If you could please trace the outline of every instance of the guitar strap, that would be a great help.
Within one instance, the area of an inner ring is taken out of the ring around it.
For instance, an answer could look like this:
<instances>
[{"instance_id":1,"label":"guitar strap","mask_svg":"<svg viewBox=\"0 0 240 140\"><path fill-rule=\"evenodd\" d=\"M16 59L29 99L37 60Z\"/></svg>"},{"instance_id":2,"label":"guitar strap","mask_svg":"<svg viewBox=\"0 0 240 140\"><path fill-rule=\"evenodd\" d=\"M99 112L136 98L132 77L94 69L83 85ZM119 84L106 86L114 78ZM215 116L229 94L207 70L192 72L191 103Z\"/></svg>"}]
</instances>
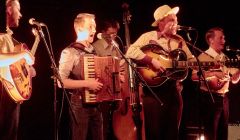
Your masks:
<instances>
[{"instance_id":1,"label":"guitar strap","mask_svg":"<svg viewBox=\"0 0 240 140\"><path fill-rule=\"evenodd\" d=\"M168 42L168 51L171 52L172 50L170 42L171 42L171 39L169 39ZM180 41L178 44L178 48L177 46L178 49L182 49L183 45L183 41Z\"/></svg>"},{"instance_id":2,"label":"guitar strap","mask_svg":"<svg viewBox=\"0 0 240 140\"><path fill-rule=\"evenodd\" d=\"M22 44L22 43L18 41L14 38L12 36L12 39L14 46Z\"/></svg>"},{"instance_id":3,"label":"guitar strap","mask_svg":"<svg viewBox=\"0 0 240 140\"><path fill-rule=\"evenodd\" d=\"M12 41L16 50L18 51L22 51L24 49L25 50L29 50L28 46L24 43L20 42L14 38L12 36ZM19 47L19 48L18 49L18 47Z\"/></svg>"},{"instance_id":4,"label":"guitar strap","mask_svg":"<svg viewBox=\"0 0 240 140\"><path fill-rule=\"evenodd\" d=\"M168 42L168 51L171 52L172 48L171 50L171 45L170 42L171 44L171 39L169 39Z\"/></svg>"},{"instance_id":5,"label":"guitar strap","mask_svg":"<svg viewBox=\"0 0 240 140\"><path fill-rule=\"evenodd\" d=\"M176 48L181 49L182 49L183 45L183 39L182 39L178 36L174 35L170 37L173 37L171 38L173 39L171 39L168 40L168 48L170 53L172 51L170 42L172 41L170 40L174 39L172 40L178 41L178 47Z\"/></svg>"},{"instance_id":6,"label":"guitar strap","mask_svg":"<svg viewBox=\"0 0 240 140\"><path fill-rule=\"evenodd\" d=\"M181 49L182 49L183 45L183 41L180 41L178 45L178 48Z\"/></svg>"}]
</instances>

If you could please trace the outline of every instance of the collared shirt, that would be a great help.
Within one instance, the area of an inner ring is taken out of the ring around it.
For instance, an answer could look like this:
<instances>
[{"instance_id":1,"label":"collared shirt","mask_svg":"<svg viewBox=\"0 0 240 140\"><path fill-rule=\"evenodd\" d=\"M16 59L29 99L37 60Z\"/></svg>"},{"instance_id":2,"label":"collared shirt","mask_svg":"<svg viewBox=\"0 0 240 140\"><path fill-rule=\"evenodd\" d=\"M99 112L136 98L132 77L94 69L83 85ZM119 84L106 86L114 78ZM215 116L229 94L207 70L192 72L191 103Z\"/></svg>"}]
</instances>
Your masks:
<instances>
[{"instance_id":1,"label":"collared shirt","mask_svg":"<svg viewBox=\"0 0 240 140\"><path fill-rule=\"evenodd\" d=\"M181 48L186 54L188 59L193 58L193 56L192 54L188 48L184 40L178 35L175 36L179 39L172 38L168 38L162 37L158 38L157 31L151 31L143 34L130 46L126 54L126 56L133 59L140 60L145 56L144 52L141 51L141 48L151 43L151 41L153 41L155 42L163 48L166 52L170 52L171 51L179 48L180 45L181 47Z\"/></svg>"},{"instance_id":2,"label":"collared shirt","mask_svg":"<svg viewBox=\"0 0 240 140\"><path fill-rule=\"evenodd\" d=\"M0 33L0 53L7 53L14 52L14 44L12 39L12 35L13 33L8 27L7 32L8 33Z\"/></svg>"},{"instance_id":3,"label":"collared shirt","mask_svg":"<svg viewBox=\"0 0 240 140\"><path fill-rule=\"evenodd\" d=\"M108 44L104 39L99 39L93 43L93 45L97 55L100 56L117 56L115 57L121 58L121 56L117 49L114 47L119 47L117 46L113 46L112 44Z\"/></svg>"},{"instance_id":4,"label":"collared shirt","mask_svg":"<svg viewBox=\"0 0 240 140\"><path fill-rule=\"evenodd\" d=\"M14 44L12 39L12 35L13 33L8 27L7 29L7 33L0 33L0 53L10 53L15 51L14 48ZM5 79L9 79L6 77L10 77L9 68L10 67L1 67L0 70L0 76Z\"/></svg>"},{"instance_id":5,"label":"collared shirt","mask_svg":"<svg viewBox=\"0 0 240 140\"><path fill-rule=\"evenodd\" d=\"M205 51L207 54L211 56L215 59L221 60L226 58L225 57L225 56L223 52L220 53L220 54L215 51L212 47L209 47L209 49ZM217 57L218 57L218 58L217 59Z\"/></svg>"},{"instance_id":6,"label":"collared shirt","mask_svg":"<svg viewBox=\"0 0 240 140\"><path fill-rule=\"evenodd\" d=\"M225 61L226 59L226 57L224 53L222 51L220 54L215 51L212 47L208 47L210 48L204 52L206 52L206 54L203 53L198 56L199 60L202 61ZM228 81L223 85L221 89L217 90L215 90L211 89L211 93L212 92L218 93L223 95L229 91L229 88L230 78L229 81ZM229 73L227 72L231 69L229 69L225 66L221 66L220 69L214 70L210 70L213 72L215 71L220 72L218 71L225 73ZM202 80L200 88L201 89L205 91L209 91L208 90L204 82ZM212 77L206 77L206 79L210 78Z\"/></svg>"}]
</instances>

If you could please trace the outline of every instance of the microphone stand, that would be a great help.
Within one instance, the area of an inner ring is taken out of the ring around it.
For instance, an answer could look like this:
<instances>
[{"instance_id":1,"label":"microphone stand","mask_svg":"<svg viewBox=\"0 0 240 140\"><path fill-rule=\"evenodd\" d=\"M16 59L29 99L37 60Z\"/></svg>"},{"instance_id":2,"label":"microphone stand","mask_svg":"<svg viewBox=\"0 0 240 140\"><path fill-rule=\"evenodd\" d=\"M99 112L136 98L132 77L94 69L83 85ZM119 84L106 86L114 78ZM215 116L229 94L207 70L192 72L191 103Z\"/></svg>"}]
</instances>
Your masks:
<instances>
[{"instance_id":1,"label":"microphone stand","mask_svg":"<svg viewBox=\"0 0 240 140\"><path fill-rule=\"evenodd\" d=\"M203 72L200 61L196 55L195 51L193 51L193 53L196 59L196 61L198 65L198 72L197 74L199 78L198 77L199 81L199 87L198 85L199 89L200 92L200 89L201 81L203 81L206 86L209 93L210 93L210 97L211 97L213 103L215 103L215 101L212 94L211 90L208 84L204 74L203 73ZM191 43L186 41L186 43L192 47L193 49L205 54L209 56L214 59L213 57L208 54L204 51L202 51L202 50L198 48L194 45ZM202 78L204 80L201 80L201 76Z\"/></svg>"},{"instance_id":2,"label":"microphone stand","mask_svg":"<svg viewBox=\"0 0 240 140\"><path fill-rule=\"evenodd\" d=\"M200 101L199 97L201 93L200 91L201 91L200 87L201 85L201 81L202 81L203 81L206 86L211 98L212 102L215 103L215 101L212 94L214 94L211 91L206 79L205 75L204 75L202 67L201 68L201 63L199 59L196 54L196 50L211 57L212 59L213 57L208 54L204 51L203 51L195 46L195 45L191 43L186 41L186 43L192 47L193 49L193 55L195 56L198 67L198 71L197 73L198 79L198 83L197 88L199 92L197 96L198 101L197 102L197 109L198 107L201 113L202 108L201 110L200 105ZM198 113L198 117L199 117L197 120L198 120L197 124L198 128L199 133L198 131L199 139L201 136L204 132L204 128L202 123L202 119L200 119L200 115L199 111ZM201 80L201 76L202 78L202 80Z\"/></svg>"},{"instance_id":3,"label":"microphone stand","mask_svg":"<svg viewBox=\"0 0 240 140\"><path fill-rule=\"evenodd\" d=\"M70 107L70 110L72 114L76 124L77 122L76 117L74 113L68 97L67 94L66 89L65 89L61 78L56 64L54 59L53 54L50 50L50 47L49 47L47 42L45 38L45 36L42 30L42 27L40 26L39 25L37 29L39 33L41 38L42 38L44 43L50 59L51 61L51 67L53 71L54 76L52 76L54 80L54 140L58 140L58 131L57 114L57 100L56 96L57 82L58 80L63 90L63 92L66 97ZM46 24L45 27L47 28Z\"/></svg>"},{"instance_id":4,"label":"microphone stand","mask_svg":"<svg viewBox=\"0 0 240 140\"><path fill-rule=\"evenodd\" d=\"M163 103L159 98L152 90L148 85L147 83L137 71L134 67L130 61L130 59L125 57L125 56L117 46L114 46L118 51L122 57L128 65L129 74L130 78L130 87L133 92L131 93L135 93L136 102L133 106L132 104L133 120L133 121L137 129L137 140L142 140L142 127L143 121L141 120L141 116L140 112L142 111L142 107L140 103L139 90L139 82L141 81L149 90L156 99L160 104L162 107ZM129 10L129 6L127 3L123 3L122 6L124 12L123 13L123 18L125 30L125 36L127 49L130 45L130 36L128 24L129 24L131 17L131 15ZM133 79L135 74L137 78L137 80L135 80ZM134 87L134 81L136 85ZM135 90L134 88L137 86L137 87ZM121 42L123 46L124 46L122 42ZM111 41L114 42L114 40Z\"/></svg>"},{"instance_id":5,"label":"microphone stand","mask_svg":"<svg viewBox=\"0 0 240 140\"><path fill-rule=\"evenodd\" d=\"M130 67L132 71L132 74L136 75L136 76L139 80L139 81L143 83L143 85L147 85L146 86L150 91L152 94L157 100L160 104L162 107L163 103L160 98L156 95L157 94L153 92L153 91L144 79L140 74L135 68L133 64L127 59L129 58L126 58L122 51L117 47L118 46L112 45L115 47L122 57L127 63Z\"/></svg>"},{"instance_id":6,"label":"microphone stand","mask_svg":"<svg viewBox=\"0 0 240 140\"><path fill-rule=\"evenodd\" d=\"M138 91L139 85L139 83L142 82L149 90L156 99L160 104L162 107L163 103L157 95L153 91L148 85L147 83L135 68L132 62L130 62L129 58L126 58L122 51L119 48L116 44L114 40L112 40L112 43L114 47L119 53L128 65L129 67L130 86L130 89L132 93L135 93L136 100L136 104L133 106L132 105L133 116L134 124L136 125L137 131L137 140L142 140L142 122L140 114L141 110L142 112L142 107L140 103L139 90ZM136 76L137 80L133 80L135 79Z\"/></svg>"}]
</instances>

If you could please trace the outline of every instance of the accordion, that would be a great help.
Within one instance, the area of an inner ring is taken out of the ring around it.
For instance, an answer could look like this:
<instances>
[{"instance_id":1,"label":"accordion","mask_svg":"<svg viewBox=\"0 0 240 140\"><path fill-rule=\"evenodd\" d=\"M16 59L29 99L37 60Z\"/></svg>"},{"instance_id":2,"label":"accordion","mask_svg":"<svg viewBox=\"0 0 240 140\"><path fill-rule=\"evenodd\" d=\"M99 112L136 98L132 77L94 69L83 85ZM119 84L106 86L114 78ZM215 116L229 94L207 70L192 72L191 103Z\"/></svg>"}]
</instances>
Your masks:
<instances>
[{"instance_id":1,"label":"accordion","mask_svg":"<svg viewBox=\"0 0 240 140\"><path fill-rule=\"evenodd\" d=\"M91 54L89 54L81 56L80 61L81 67L82 67L81 71L81 75L82 75L84 80L91 79L99 79L99 82L103 83L103 85L102 89L96 92L93 91L85 88L82 94L83 103L88 104L94 104L99 102L108 101L121 100L120 88L120 84L119 73L120 67L119 63L120 61L118 58L110 56L103 57L99 57Z\"/></svg>"}]
</instances>

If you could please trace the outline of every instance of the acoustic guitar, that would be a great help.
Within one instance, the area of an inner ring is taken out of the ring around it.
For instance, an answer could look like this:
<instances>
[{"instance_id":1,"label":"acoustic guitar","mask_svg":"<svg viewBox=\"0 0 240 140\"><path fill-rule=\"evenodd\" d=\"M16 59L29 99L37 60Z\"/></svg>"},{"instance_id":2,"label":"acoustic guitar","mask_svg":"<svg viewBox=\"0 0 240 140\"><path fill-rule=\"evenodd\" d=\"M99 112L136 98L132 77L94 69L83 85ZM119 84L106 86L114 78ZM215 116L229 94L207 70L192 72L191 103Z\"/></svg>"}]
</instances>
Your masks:
<instances>
[{"instance_id":1,"label":"acoustic guitar","mask_svg":"<svg viewBox=\"0 0 240 140\"><path fill-rule=\"evenodd\" d=\"M147 83L150 87L153 87L160 86L170 79L183 81L187 77L188 73L188 68L197 69L199 68L198 63L195 59L193 60L187 60L187 56L185 52L181 49L176 49L170 52L166 52L161 46L154 44L149 44L145 46L140 49L146 54L154 58L159 61L160 61L161 65L166 69L164 72L159 72L159 70L155 70L152 65L143 64L139 62L136 62L138 71L142 77ZM220 69L221 66L234 67L238 67L239 65L239 61L234 59L229 59L225 61L214 61L216 60L208 61L203 61L199 62L202 68L206 70L211 69Z\"/></svg>"},{"instance_id":2,"label":"acoustic guitar","mask_svg":"<svg viewBox=\"0 0 240 140\"><path fill-rule=\"evenodd\" d=\"M16 102L22 102L29 99L31 95L32 91L31 76L29 72L30 68L31 67L27 64L25 59L20 59L20 60L10 65L5 68L3 68L7 71L6 74L1 76L2 77L1 80L5 88L12 99ZM40 39L38 32L36 29L33 29L33 33L35 37L35 41L34 42L32 48L30 52L34 55L38 46ZM21 44L22 46L20 47L24 47L25 44Z\"/></svg>"}]
</instances>

